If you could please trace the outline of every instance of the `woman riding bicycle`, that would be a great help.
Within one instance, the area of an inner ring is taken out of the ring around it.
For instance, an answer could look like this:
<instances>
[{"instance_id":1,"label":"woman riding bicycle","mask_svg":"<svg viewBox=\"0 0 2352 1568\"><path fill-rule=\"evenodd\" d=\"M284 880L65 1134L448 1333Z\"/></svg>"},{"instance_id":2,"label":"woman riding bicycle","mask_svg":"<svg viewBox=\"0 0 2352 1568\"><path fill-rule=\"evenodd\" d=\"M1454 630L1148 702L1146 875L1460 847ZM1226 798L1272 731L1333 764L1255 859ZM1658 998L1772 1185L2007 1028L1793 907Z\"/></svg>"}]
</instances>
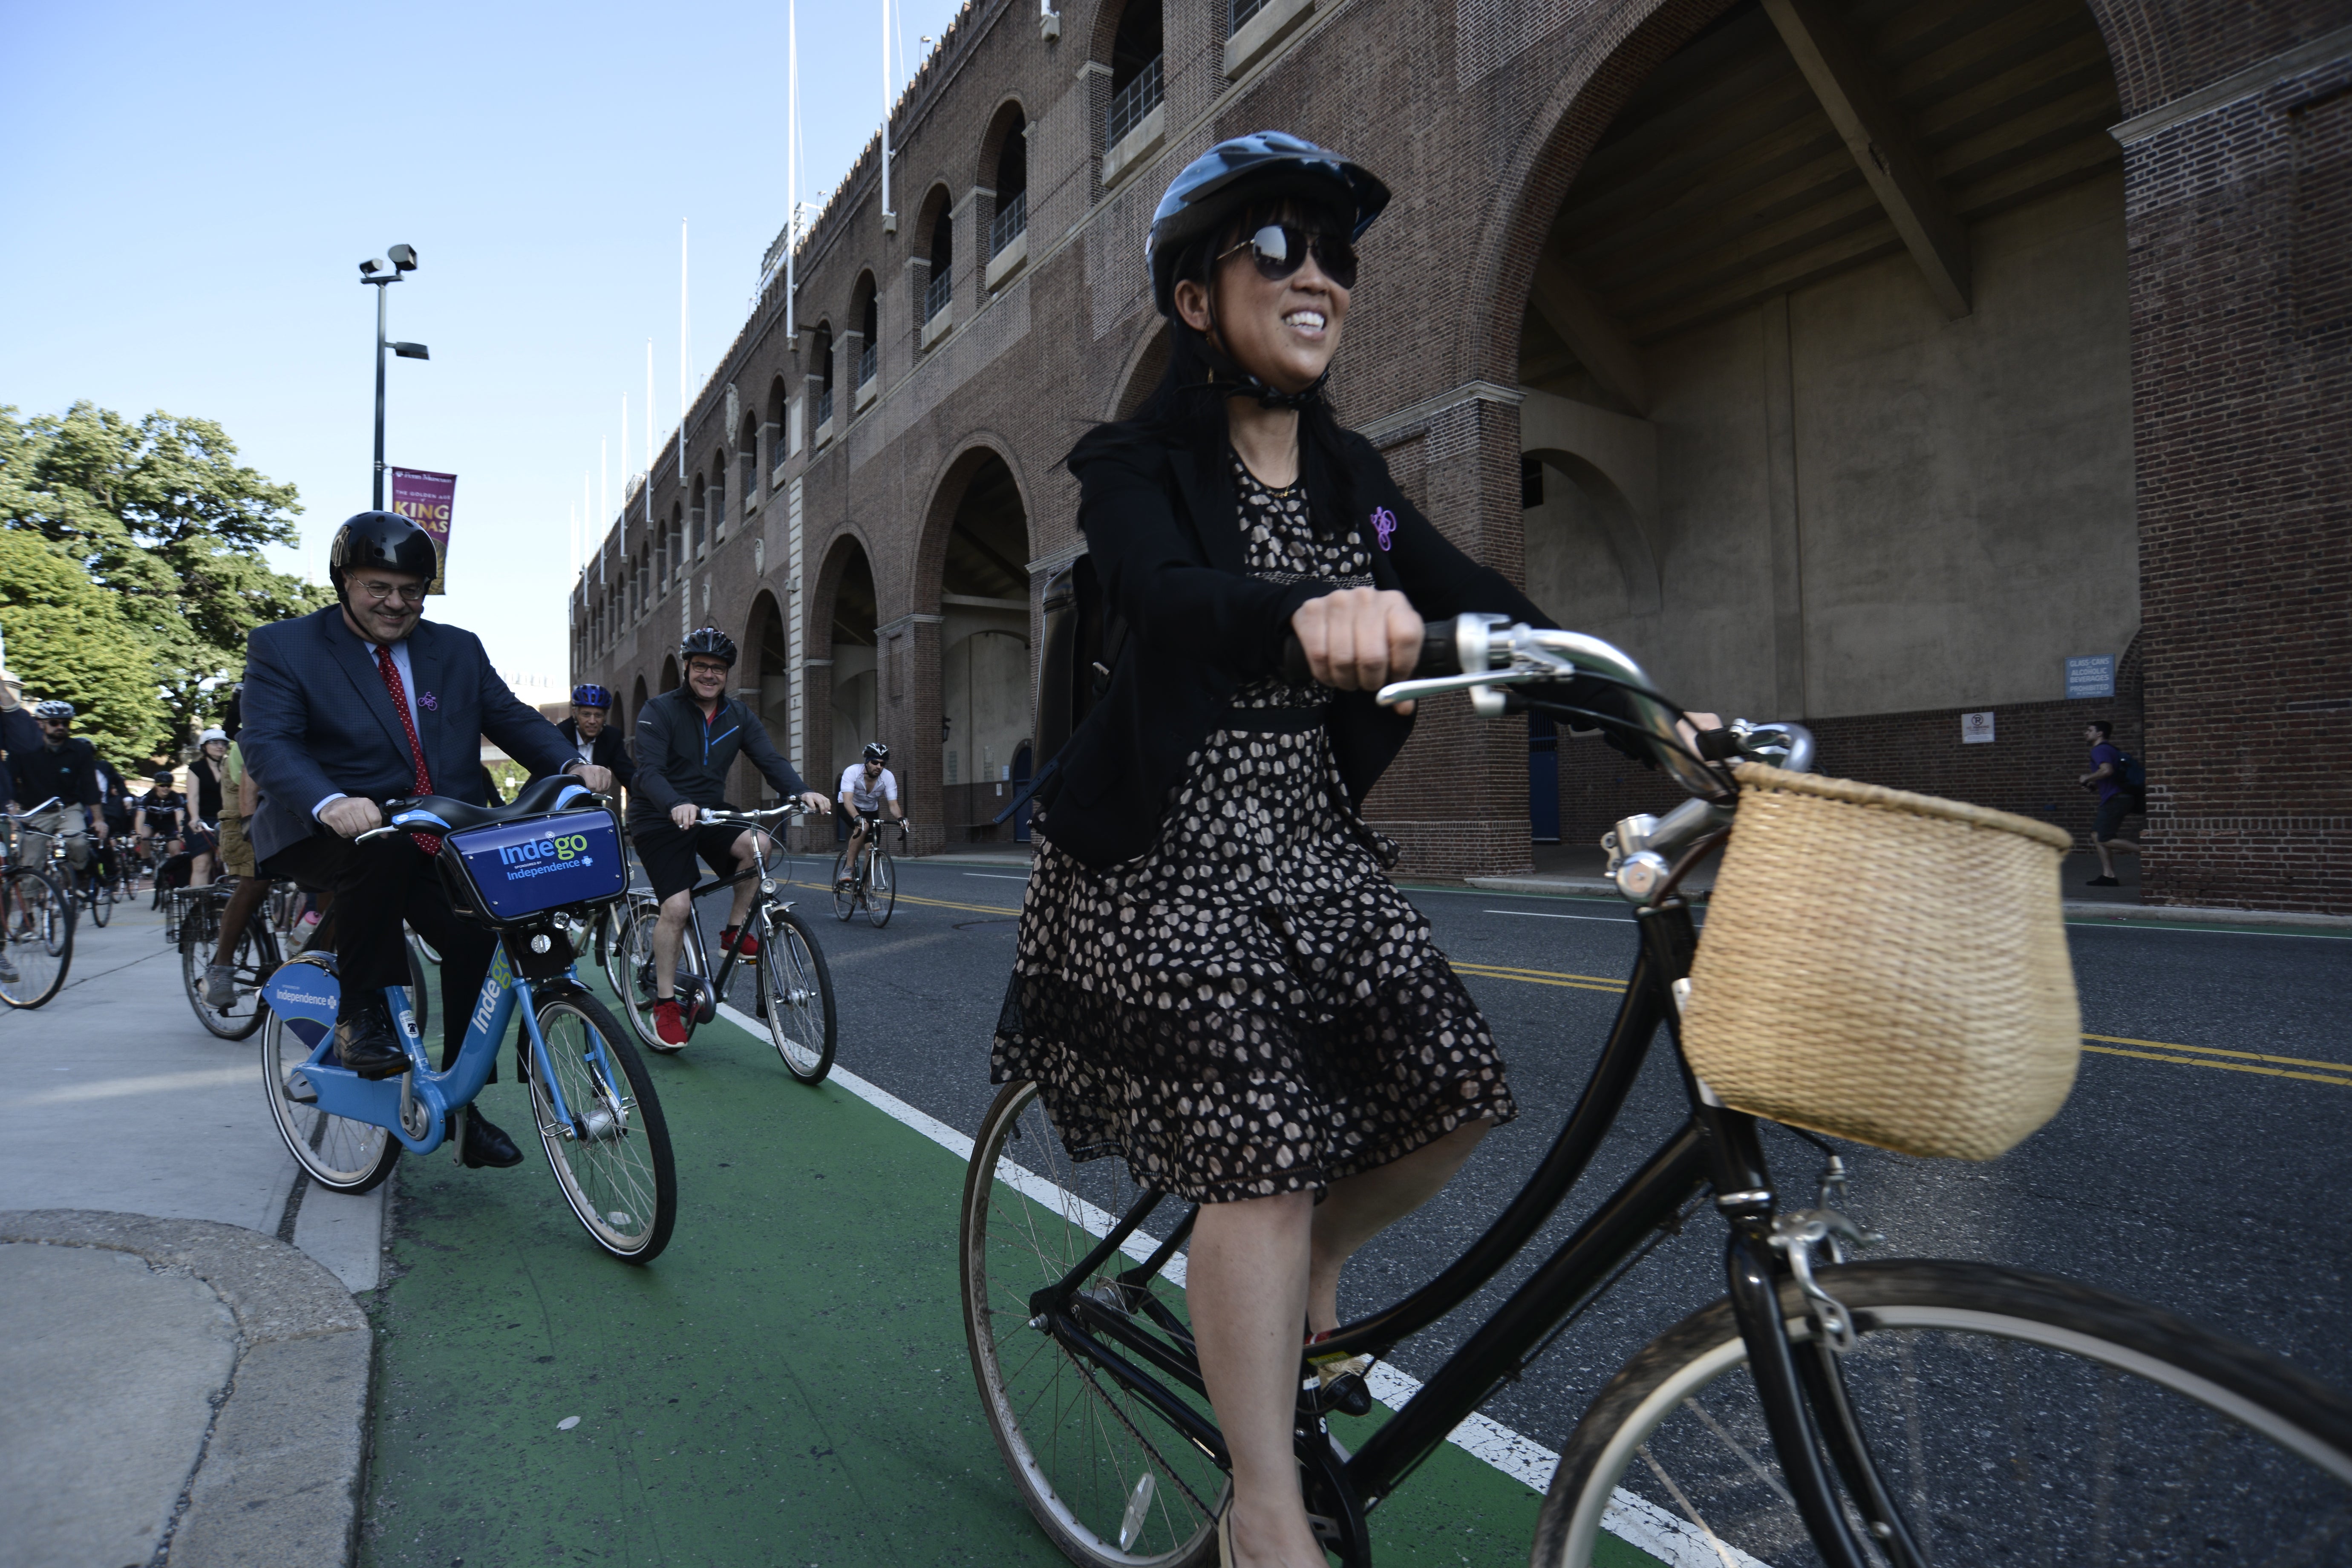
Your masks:
<instances>
[{"instance_id":1,"label":"woman riding bicycle","mask_svg":"<svg viewBox=\"0 0 2352 1568\"><path fill-rule=\"evenodd\" d=\"M1315 1568L1326 1562L1304 1513L1291 1440L1302 1332L1336 1327L1338 1275L1349 1255L1442 1188L1487 1130L1515 1114L1497 1050L1475 1005L1386 871L1399 852L1363 821L1358 808L1412 727L1370 695L1416 663L1425 618L1486 610L1552 624L1498 574L1456 551L1402 494L1369 441L1339 427L1323 390L1358 277L1352 245L1389 201L1381 181L1334 153L1278 132L1222 142L1180 174L1157 209L1147 247L1157 307L1170 320L1171 363L1139 417L1094 430L1070 454L1090 556L1129 633L1104 698L1066 747L1040 813L1015 973L992 1055L995 1079L1034 1079L1073 1158L1118 1152L1137 1177L1202 1205L1187 1258L1190 1314L1210 1397L1232 1457L1233 1500L1218 1525L1226 1563ZM1285 677L1285 635L1300 643L1312 679Z\"/></svg>"}]
</instances>

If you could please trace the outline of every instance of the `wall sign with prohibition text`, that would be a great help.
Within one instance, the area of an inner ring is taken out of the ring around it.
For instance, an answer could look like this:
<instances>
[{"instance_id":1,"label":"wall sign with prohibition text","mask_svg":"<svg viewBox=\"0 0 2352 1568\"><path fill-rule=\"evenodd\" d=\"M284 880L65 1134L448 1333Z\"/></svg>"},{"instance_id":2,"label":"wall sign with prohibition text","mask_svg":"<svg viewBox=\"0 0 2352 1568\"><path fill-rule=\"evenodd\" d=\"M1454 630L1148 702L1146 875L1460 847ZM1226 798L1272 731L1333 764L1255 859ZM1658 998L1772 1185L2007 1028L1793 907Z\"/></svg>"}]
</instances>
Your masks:
<instances>
[{"instance_id":1,"label":"wall sign with prohibition text","mask_svg":"<svg viewBox=\"0 0 2352 1568\"><path fill-rule=\"evenodd\" d=\"M1990 710L1962 713L1961 718L1961 743L1992 743L1995 739L1995 712Z\"/></svg>"}]
</instances>

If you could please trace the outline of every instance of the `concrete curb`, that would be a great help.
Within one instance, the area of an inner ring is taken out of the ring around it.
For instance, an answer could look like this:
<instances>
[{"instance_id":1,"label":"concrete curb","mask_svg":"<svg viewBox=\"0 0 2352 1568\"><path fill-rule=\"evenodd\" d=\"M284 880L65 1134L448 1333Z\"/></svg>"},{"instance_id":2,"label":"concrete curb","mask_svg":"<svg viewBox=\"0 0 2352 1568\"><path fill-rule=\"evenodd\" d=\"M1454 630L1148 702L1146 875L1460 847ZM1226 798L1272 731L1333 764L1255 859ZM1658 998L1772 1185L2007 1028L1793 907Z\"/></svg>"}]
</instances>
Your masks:
<instances>
[{"instance_id":1,"label":"concrete curb","mask_svg":"<svg viewBox=\"0 0 2352 1568\"><path fill-rule=\"evenodd\" d=\"M2093 919L2177 924L2284 927L2352 932L2352 917L2304 912L2067 900L2063 908L2069 920ZM1586 898L1620 898L1613 884L1602 878L1547 877L1481 877L1464 879L1468 887L1498 893Z\"/></svg>"},{"instance_id":2,"label":"concrete curb","mask_svg":"<svg viewBox=\"0 0 2352 1568\"><path fill-rule=\"evenodd\" d=\"M0 1242L101 1248L135 1254L155 1268L190 1274L211 1288L235 1316L239 1338L237 1360L160 1561L179 1568L346 1564L353 1560L366 1442L373 1336L365 1312L331 1271L291 1246L262 1234L226 1224L84 1210L0 1211Z\"/></svg>"}]
</instances>

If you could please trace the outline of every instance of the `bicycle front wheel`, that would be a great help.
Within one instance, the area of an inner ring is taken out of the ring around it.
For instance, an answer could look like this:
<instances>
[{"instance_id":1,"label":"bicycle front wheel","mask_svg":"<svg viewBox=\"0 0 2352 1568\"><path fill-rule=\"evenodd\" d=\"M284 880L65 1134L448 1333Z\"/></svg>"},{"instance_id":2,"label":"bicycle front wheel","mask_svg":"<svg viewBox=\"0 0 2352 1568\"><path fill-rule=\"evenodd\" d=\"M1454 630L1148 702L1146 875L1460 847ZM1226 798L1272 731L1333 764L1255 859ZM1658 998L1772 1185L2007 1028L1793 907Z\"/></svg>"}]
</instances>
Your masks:
<instances>
[{"instance_id":1,"label":"bicycle front wheel","mask_svg":"<svg viewBox=\"0 0 2352 1568\"><path fill-rule=\"evenodd\" d=\"M655 934L658 921L658 906L649 900L633 909L628 914L621 945L625 984L616 985L616 993L637 1040L649 1049L663 1055L675 1055L683 1047L665 1043L658 1035L654 1017L657 991L655 977Z\"/></svg>"},{"instance_id":2,"label":"bicycle front wheel","mask_svg":"<svg viewBox=\"0 0 2352 1568\"><path fill-rule=\"evenodd\" d=\"M829 972L812 930L795 912L771 907L766 912L761 936L758 1004L784 1067L800 1081L812 1085L824 1081L835 1057L836 1018Z\"/></svg>"},{"instance_id":3,"label":"bicycle front wheel","mask_svg":"<svg viewBox=\"0 0 2352 1568\"><path fill-rule=\"evenodd\" d=\"M293 1157L314 1183L341 1194L362 1194L381 1184L391 1173L404 1147L385 1128L320 1111L296 1073L315 1048L316 1037L308 1042L278 1016L267 1009L261 1048L265 1090L274 1121ZM331 967L315 956L294 960ZM305 1032L323 1026L305 1022Z\"/></svg>"},{"instance_id":4,"label":"bicycle front wheel","mask_svg":"<svg viewBox=\"0 0 2352 1568\"><path fill-rule=\"evenodd\" d=\"M832 891L833 906L837 918L844 921L849 921L856 910L857 895L855 884L856 859L845 849L837 856L833 875Z\"/></svg>"},{"instance_id":5,"label":"bicycle front wheel","mask_svg":"<svg viewBox=\"0 0 2352 1568\"><path fill-rule=\"evenodd\" d=\"M1120 1159L1071 1162L1031 1081L1017 1080L1003 1089L983 1121L968 1171L961 1223L961 1272L968 1343L985 1413L1014 1485L1047 1536L1072 1562L1106 1568L1199 1568L1218 1559L1213 1523L1228 1482L1224 1472L1139 1398L1032 1323L1031 1294L1067 1275L1139 1194ZM1116 1254L1108 1268L1085 1283L1086 1293L1138 1315L1181 1312L1182 1289L1163 1272L1150 1282L1150 1309L1113 1279L1135 1260ZM1207 1417L1207 1401L1170 1380L1169 1390ZM1175 1221L1174 1205L1154 1217Z\"/></svg>"},{"instance_id":6,"label":"bicycle front wheel","mask_svg":"<svg viewBox=\"0 0 2352 1568\"><path fill-rule=\"evenodd\" d=\"M64 893L40 871L21 866L0 878L0 1002L13 1008L36 1008L52 998L62 986L70 966L73 927L72 906Z\"/></svg>"},{"instance_id":7,"label":"bicycle front wheel","mask_svg":"<svg viewBox=\"0 0 2352 1568\"><path fill-rule=\"evenodd\" d=\"M553 1173L573 1214L600 1247L624 1262L648 1263L665 1248L674 1226L677 1204L675 1166L670 1144L654 1086L637 1053L602 1004L582 992L548 999L540 1005L536 1020L568 1120L560 1116L535 1058L528 1077L535 1120Z\"/></svg>"},{"instance_id":8,"label":"bicycle front wheel","mask_svg":"<svg viewBox=\"0 0 2352 1568\"><path fill-rule=\"evenodd\" d=\"M94 924L101 930L108 925L112 912L113 894L109 880L102 876L92 873L89 893L89 906Z\"/></svg>"},{"instance_id":9,"label":"bicycle front wheel","mask_svg":"<svg viewBox=\"0 0 2352 1568\"><path fill-rule=\"evenodd\" d=\"M891 857L877 846L872 853L866 895L866 910L870 923L877 929L886 926L895 907L895 881Z\"/></svg>"},{"instance_id":10,"label":"bicycle front wheel","mask_svg":"<svg viewBox=\"0 0 2352 1568\"><path fill-rule=\"evenodd\" d=\"M2147 1306L2064 1280L1969 1262L1903 1261L1821 1269L1821 1283L1856 1317L1859 1345L1842 1358L1813 1342L1798 1287L1785 1283L1782 1299L1801 1358L1822 1358L1841 1377L1856 1427L1919 1552L1930 1563L2343 1563L2352 1559L2352 1404L2268 1353L2232 1342ZM1780 1478L1729 1303L1719 1300L1652 1342L1614 1377L1569 1439L1539 1519L1533 1563L1541 1568L1592 1564L1601 1533L1615 1533L1670 1563L1766 1563L1782 1568L1822 1563ZM1856 1537L1870 1539L1849 1503Z\"/></svg>"}]
</instances>

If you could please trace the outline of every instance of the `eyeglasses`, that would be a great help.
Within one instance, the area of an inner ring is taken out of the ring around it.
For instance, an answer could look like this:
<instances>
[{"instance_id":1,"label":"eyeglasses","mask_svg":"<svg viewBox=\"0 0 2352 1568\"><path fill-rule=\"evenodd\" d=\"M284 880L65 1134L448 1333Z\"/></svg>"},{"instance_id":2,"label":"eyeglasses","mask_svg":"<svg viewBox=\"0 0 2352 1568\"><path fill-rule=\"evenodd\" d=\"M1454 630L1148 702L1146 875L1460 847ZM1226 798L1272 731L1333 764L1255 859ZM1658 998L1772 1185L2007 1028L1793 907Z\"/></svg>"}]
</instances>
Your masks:
<instances>
[{"instance_id":1,"label":"eyeglasses","mask_svg":"<svg viewBox=\"0 0 2352 1568\"><path fill-rule=\"evenodd\" d=\"M362 581L352 584L372 602L381 604L396 596L406 605L420 605L425 602L429 585L425 584L404 585Z\"/></svg>"},{"instance_id":2,"label":"eyeglasses","mask_svg":"<svg viewBox=\"0 0 2352 1568\"><path fill-rule=\"evenodd\" d=\"M1340 289L1352 289L1357 277L1357 256L1349 240L1331 233L1309 233L1291 224L1268 224L1217 258L1217 262L1244 250L1251 251L1259 274L1268 281L1281 281L1298 272L1310 251L1323 273Z\"/></svg>"}]
</instances>

